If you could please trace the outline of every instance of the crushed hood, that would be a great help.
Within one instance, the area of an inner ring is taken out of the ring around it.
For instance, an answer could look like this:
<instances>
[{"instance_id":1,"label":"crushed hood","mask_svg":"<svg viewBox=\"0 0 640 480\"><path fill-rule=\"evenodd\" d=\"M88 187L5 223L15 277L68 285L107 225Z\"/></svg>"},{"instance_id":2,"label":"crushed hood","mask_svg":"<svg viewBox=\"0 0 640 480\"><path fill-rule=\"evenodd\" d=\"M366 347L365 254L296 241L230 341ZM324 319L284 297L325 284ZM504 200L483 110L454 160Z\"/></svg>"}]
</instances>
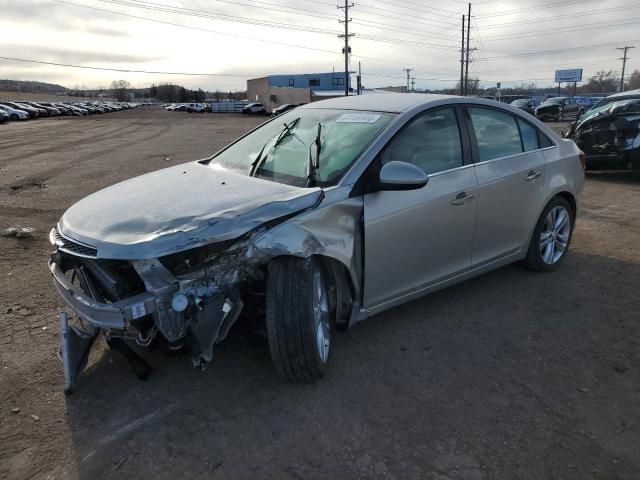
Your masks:
<instances>
[{"instance_id":1,"label":"crushed hood","mask_svg":"<svg viewBox=\"0 0 640 480\"><path fill-rule=\"evenodd\" d=\"M322 197L322 190L317 188L301 188L216 169L208 165L194 162L157 171L128 180L99 191L79 201L66 211L60 220L59 227L63 236L96 247L99 258L124 259L150 259L182 251L209 243L236 238L268 221L293 214L317 205Z\"/></svg>"}]
</instances>

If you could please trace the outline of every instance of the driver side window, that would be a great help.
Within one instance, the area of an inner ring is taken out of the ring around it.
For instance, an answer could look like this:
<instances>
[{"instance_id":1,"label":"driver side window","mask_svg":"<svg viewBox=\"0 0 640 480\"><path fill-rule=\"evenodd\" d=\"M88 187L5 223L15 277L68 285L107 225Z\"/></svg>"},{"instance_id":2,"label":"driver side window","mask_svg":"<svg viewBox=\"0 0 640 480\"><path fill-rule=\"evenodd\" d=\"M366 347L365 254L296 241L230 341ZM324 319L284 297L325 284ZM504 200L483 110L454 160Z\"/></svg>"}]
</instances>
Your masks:
<instances>
[{"instance_id":1,"label":"driver side window","mask_svg":"<svg viewBox=\"0 0 640 480\"><path fill-rule=\"evenodd\" d=\"M459 130L455 112L453 108L443 108L437 110L424 113L409 122L389 143L381 154L381 164L383 165L391 161L401 161L414 164L420 168L427 174L435 173L462 166L463 162L462 150Z\"/></svg>"}]
</instances>

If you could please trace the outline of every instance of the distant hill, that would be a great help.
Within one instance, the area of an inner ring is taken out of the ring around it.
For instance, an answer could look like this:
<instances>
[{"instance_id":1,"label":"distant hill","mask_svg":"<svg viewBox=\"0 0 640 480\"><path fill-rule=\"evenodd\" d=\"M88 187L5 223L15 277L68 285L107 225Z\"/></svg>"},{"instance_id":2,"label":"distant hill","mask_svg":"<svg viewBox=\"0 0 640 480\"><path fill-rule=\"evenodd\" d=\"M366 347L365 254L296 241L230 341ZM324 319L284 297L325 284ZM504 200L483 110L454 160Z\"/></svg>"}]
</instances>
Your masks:
<instances>
[{"instance_id":1,"label":"distant hill","mask_svg":"<svg viewBox=\"0 0 640 480\"><path fill-rule=\"evenodd\" d=\"M24 81L4 79L0 79L0 91L31 93L48 93L53 94L66 92L68 89L60 85L34 81Z\"/></svg>"}]
</instances>

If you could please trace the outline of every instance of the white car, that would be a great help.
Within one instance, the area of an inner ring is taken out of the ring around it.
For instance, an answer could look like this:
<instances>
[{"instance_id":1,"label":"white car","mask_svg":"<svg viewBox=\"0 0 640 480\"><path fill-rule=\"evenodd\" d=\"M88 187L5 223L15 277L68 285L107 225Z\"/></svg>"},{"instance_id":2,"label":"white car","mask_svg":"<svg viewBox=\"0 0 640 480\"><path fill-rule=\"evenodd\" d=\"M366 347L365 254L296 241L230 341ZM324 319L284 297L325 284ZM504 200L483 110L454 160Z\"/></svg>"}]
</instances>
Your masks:
<instances>
[{"instance_id":1,"label":"white car","mask_svg":"<svg viewBox=\"0 0 640 480\"><path fill-rule=\"evenodd\" d=\"M206 109L204 105L200 103L187 103L189 104L185 104L186 110L187 112L192 113L202 113L206 111Z\"/></svg>"},{"instance_id":2,"label":"white car","mask_svg":"<svg viewBox=\"0 0 640 480\"><path fill-rule=\"evenodd\" d=\"M28 112L11 107L6 105L0 104L0 109L4 111L8 114L11 121L20 120L26 120L30 118L30 116Z\"/></svg>"},{"instance_id":3,"label":"white car","mask_svg":"<svg viewBox=\"0 0 640 480\"><path fill-rule=\"evenodd\" d=\"M250 103L241 110L241 112L245 114L260 113L264 114L268 113L266 108L263 104L259 103Z\"/></svg>"}]
</instances>

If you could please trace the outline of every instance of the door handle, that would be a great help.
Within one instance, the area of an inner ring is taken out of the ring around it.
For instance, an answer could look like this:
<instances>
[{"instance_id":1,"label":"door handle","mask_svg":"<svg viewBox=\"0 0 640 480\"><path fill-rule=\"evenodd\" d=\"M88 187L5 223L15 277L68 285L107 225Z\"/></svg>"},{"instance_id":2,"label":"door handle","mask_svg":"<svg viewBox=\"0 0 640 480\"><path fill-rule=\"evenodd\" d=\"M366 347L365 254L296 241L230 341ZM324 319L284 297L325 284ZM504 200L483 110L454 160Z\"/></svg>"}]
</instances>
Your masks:
<instances>
[{"instance_id":1,"label":"door handle","mask_svg":"<svg viewBox=\"0 0 640 480\"><path fill-rule=\"evenodd\" d=\"M454 200L451 201L451 205L457 206L461 206L465 205L470 202L475 198L475 195L471 194L467 194L466 192L461 192L456 196Z\"/></svg>"},{"instance_id":2,"label":"door handle","mask_svg":"<svg viewBox=\"0 0 640 480\"><path fill-rule=\"evenodd\" d=\"M530 182L532 182L542 175L542 172L540 171L530 170L532 171L529 171L527 176L525 179L525 181Z\"/></svg>"}]
</instances>

